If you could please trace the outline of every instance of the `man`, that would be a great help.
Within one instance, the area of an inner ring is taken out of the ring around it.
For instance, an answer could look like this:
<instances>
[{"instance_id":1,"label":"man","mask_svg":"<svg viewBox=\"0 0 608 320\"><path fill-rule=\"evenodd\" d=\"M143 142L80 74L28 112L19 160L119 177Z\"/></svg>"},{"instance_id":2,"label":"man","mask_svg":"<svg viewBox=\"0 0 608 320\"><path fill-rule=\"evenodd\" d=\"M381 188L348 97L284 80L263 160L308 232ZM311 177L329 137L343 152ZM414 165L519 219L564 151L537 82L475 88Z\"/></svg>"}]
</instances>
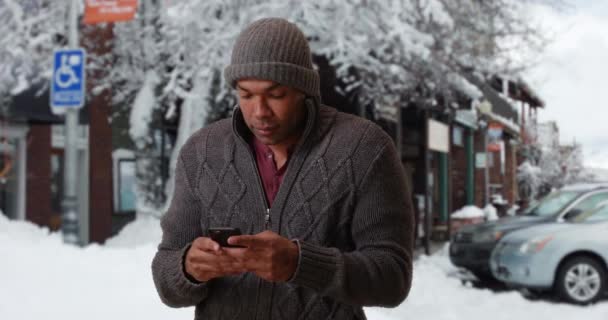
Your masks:
<instances>
[{"instance_id":1,"label":"man","mask_svg":"<svg viewBox=\"0 0 608 320\"><path fill-rule=\"evenodd\" d=\"M225 70L225 78L238 92L239 105L231 119L218 121L195 133L181 149L176 169L174 195L169 209L162 220L163 237L152 265L155 284L163 302L172 307L196 306L195 319L365 319L362 306L397 306L404 300L410 289L412 274L413 212L405 176L391 139L373 123L320 104L319 77L313 67L308 41L295 25L281 19L272 18L255 21L240 34L234 46L230 65ZM208 236L209 227L238 227L245 235L231 237L228 242L245 248L221 247Z\"/></svg>"}]
</instances>

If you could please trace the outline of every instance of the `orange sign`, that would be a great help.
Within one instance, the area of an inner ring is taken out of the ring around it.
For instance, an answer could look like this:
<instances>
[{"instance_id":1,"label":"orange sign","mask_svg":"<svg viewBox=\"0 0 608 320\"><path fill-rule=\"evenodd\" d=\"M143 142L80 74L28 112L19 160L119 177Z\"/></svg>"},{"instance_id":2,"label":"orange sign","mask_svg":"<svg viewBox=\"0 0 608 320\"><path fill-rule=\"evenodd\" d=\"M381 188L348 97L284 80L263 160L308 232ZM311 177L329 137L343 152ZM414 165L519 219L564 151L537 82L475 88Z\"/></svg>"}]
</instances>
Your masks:
<instances>
[{"instance_id":1,"label":"orange sign","mask_svg":"<svg viewBox=\"0 0 608 320\"><path fill-rule=\"evenodd\" d=\"M106 22L115 22L132 20L137 10L137 0L86 0L86 4L84 16L84 24L90 24Z\"/></svg>"},{"instance_id":2,"label":"orange sign","mask_svg":"<svg viewBox=\"0 0 608 320\"><path fill-rule=\"evenodd\" d=\"M501 144L504 126L502 124L495 122L490 122L487 133L488 139L487 151L494 152L499 152L501 149L502 144Z\"/></svg>"}]
</instances>

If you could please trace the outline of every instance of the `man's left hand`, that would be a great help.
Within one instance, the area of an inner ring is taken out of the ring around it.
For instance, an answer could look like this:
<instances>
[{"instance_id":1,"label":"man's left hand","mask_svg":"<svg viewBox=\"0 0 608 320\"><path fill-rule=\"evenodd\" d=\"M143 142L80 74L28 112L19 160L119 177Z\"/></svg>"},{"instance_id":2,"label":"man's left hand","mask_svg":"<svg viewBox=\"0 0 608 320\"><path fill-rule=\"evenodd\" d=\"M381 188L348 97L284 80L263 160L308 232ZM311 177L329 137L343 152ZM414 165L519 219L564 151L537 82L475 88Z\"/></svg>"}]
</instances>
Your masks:
<instances>
[{"instance_id":1,"label":"man's left hand","mask_svg":"<svg viewBox=\"0 0 608 320\"><path fill-rule=\"evenodd\" d=\"M284 282L290 279L296 271L299 257L299 250L297 244L271 231L265 231L255 235L249 235L233 236L228 239L228 244L242 246L246 248L224 248L225 252L243 263L244 267L249 271L254 273L259 277L268 281L275 282Z\"/></svg>"}]
</instances>

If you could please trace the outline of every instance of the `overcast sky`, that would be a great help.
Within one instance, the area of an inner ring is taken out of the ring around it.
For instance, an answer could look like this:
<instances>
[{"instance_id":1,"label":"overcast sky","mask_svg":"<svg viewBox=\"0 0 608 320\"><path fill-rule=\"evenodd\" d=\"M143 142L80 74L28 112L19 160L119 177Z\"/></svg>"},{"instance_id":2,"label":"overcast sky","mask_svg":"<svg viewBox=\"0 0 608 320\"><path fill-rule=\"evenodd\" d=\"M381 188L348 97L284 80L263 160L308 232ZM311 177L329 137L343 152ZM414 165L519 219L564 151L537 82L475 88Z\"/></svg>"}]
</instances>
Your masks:
<instances>
[{"instance_id":1,"label":"overcast sky","mask_svg":"<svg viewBox=\"0 0 608 320\"><path fill-rule=\"evenodd\" d=\"M608 0L570 0L572 8L557 11L545 8L538 8L537 17L553 40L542 57L541 63L527 74L526 79L546 103L546 108L539 111L539 121L556 120L560 130L560 142L569 143L575 140L583 145L586 166L608 168Z\"/></svg>"}]
</instances>

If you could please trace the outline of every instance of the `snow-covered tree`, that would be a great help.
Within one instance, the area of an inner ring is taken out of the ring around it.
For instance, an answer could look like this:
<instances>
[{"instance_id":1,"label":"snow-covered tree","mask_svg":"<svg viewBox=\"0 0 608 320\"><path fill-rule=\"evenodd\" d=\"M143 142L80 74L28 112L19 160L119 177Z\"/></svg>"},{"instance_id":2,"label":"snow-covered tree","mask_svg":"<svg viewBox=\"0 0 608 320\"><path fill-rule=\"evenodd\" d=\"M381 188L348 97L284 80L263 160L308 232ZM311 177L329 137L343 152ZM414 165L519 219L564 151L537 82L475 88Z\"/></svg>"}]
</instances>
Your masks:
<instances>
[{"instance_id":1,"label":"snow-covered tree","mask_svg":"<svg viewBox=\"0 0 608 320\"><path fill-rule=\"evenodd\" d=\"M138 15L133 21L117 23L114 28L113 51L104 58L109 59L113 65L105 80L100 83L112 88L112 100L114 117L125 116L130 117L128 132L134 144L136 163L136 186L138 212L158 212L166 200L162 182L162 164L160 138L163 133L158 129L164 118L174 118L178 102L191 87L190 79L182 58L184 45L180 41L179 30L171 27L163 12L161 2L157 0L139 1Z\"/></svg>"},{"instance_id":2,"label":"snow-covered tree","mask_svg":"<svg viewBox=\"0 0 608 320\"><path fill-rule=\"evenodd\" d=\"M526 160L521 164L520 164L517 170L517 174L518 190L520 199L529 200L536 199L538 194L539 188L542 184L541 171L539 167L531 164L532 161Z\"/></svg>"},{"instance_id":3,"label":"snow-covered tree","mask_svg":"<svg viewBox=\"0 0 608 320\"><path fill-rule=\"evenodd\" d=\"M164 35L172 34L169 59L174 62L167 74L167 68L154 68L161 79L156 86L161 88L161 96L171 95L182 101L179 131L171 168L175 162L175 153L190 134L211 119L223 114L235 101L221 74L223 69L229 62L229 53L237 35L247 24L259 18L271 16L283 17L298 24L309 38L313 52L327 58L341 79L347 83L346 91L357 91L361 104L374 104L378 113L393 114L398 105L411 101L421 104L437 104L436 97L441 96L446 105L462 93L473 99L481 97L481 91L466 79L472 74L480 76L497 73L505 74L514 73L529 61L518 61L513 54L514 50L535 49L542 46L544 40L530 22L522 2L507 0L489 2L469 0L456 3L446 0L389 0L380 2L361 0L339 1L328 0L308 1L251 1L243 0L221 1L191 1L169 2L161 17ZM127 56L138 55L130 51L134 41L146 41L144 36L123 37L117 32L117 43L124 42ZM128 74L137 74L135 83L144 83L143 71ZM164 117L173 114L174 107L170 102Z\"/></svg>"},{"instance_id":4,"label":"snow-covered tree","mask_svg":"<svg viewBox=\"0 0 608 320\"><path fill-rule=\"evenodd\" d=\"M107 82L114 89L113 102L116 113L130 112L130 135L135 144L137 162L138 212L160 212L165 199L162 195L172 193L172 179L168 180L167 190L162 190L160 178L160 163L155 129L161 121L175 119L179 114L179 123L176 143L171 158L169 171L173 172L178 152L181 146L192 133L210 121L223 117L235 102L223 82L222 71L226 63L231 44L241 25L230 26L230 18L243 16L234 14L241 8L238 2L225 3L221 1L189 2L179 2L166 6L159 1L141 1L137 18L130 22L115 25L114 49L112 53L113 67Z\"/></svg>"},{"instance_id":5,"label":"snow-covered tree","mask_svg":"<svg viewBox=\"0 0 608 320\"><path fill-rule=\"evenodd\" d=\"M0 52L0 95L9 96L18 94L32 85L40 83L47 85L52 69L53 50L67 44L67 18L68 7L64 1L36 0L0 0L0 7Z\"/></svg>"},{"instance_id":6,"label":"snow-covered tree","mask_svg":"<svg viewBox=\"0 0 608 320\"><path fill-rule=\"evenodd\" d=\"M551 139L540 139L537 121L534 119L527 124L526 131L531 142L522 147L520 152L525 160L518 168L517 179L519 187L520 195L523 199L534 199L541 197L555 189L563 186L569 184L588 181L590 178L585 174L584 169L582 151L582 146L576 142L571 145L552 144L548 145L543 144L542 141L551 141Z\"/></svg>"},{"instance_id":7,"label":"snow-covered tree","mask_svg":"<svg viewBox=\"0 0 608 320\"><path fill-rule=\"evenodd\" d=\"M163 119L175 119L179 113L179 127L170 167L172 173L177 152L190 133L210 122L225 115L236 102L222 75L223 68L229 63L231 48L238 33L250 22L263 17L283 17L298 24L310 40L313 52L326 58L346 85L345 92L356 91L362 105L373 105L379 113L392 115L397 107L411 101L421 105L437 105L439 96L445 105L463 93L470 98L480 98L480 90L466 79L473 74L481 77L495 73L513 73L526 65L527 60L515 59L514 50L537 49L544 41L525 14L525 2L510 0L483 1L469 0L455 2L448 0L388 0L384 1L350 0L345 1L329 0L304 1L288 0L210 0L206 1L190 0L177 1L141 0L136 20L115 24L112 55L93 57L87 68L100 68L109 62L112 67L91 95L111 86L115 113L129 114L131 121L130 134L135 144L141 208L150 207L153 212L162 206L165 194L171 194L171 190L160 190L158 149L154 127ZM67 7L66 1L34 0L1 0L0 5L0 30L4 31L0 51L0 92L14 92L27 87L35 80L45 80L50 76L52 49L66 45Z\"/></svg>"},{"instance_id":8,"label":"snow-covered tree","mask_svg":"<svg viewBox=\"0 0 608 320\"><path fill-rule=\"evenodd\" d=\"M562 145L560 148L560 156L561 164L563 175L563 184L570 184L580 182L585 182L590 180L594 177L587 176L584 169L584 165L582 147L580 143L574 142L570 145Z\"/></svg>"}]
</instances>

